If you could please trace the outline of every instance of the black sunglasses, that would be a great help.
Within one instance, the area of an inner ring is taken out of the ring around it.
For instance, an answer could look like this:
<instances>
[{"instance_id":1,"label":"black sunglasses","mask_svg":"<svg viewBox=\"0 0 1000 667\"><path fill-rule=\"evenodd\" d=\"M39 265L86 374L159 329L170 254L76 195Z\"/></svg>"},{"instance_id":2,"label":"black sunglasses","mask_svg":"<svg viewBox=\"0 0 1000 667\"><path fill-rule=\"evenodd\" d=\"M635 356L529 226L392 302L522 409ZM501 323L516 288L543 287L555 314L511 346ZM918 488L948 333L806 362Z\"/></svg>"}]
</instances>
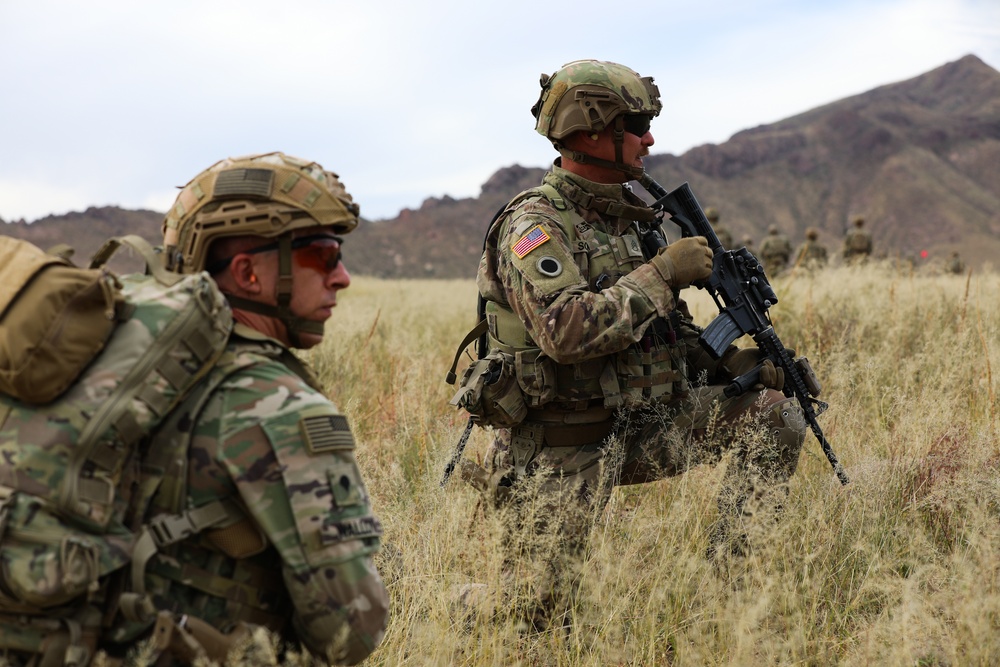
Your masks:
<instances>
[{"instance_id":1,"label":"black sunglasses","mask_svg":"<svg viewBox=\"0 0 1000 667\"><path fill-rule=\"evenodd\" d=\"M636 136L641 137L645 135L650 129L652 116L644 114L627 114L623 116L623 126L624 130Z\"/></svg>"}]
</instances>

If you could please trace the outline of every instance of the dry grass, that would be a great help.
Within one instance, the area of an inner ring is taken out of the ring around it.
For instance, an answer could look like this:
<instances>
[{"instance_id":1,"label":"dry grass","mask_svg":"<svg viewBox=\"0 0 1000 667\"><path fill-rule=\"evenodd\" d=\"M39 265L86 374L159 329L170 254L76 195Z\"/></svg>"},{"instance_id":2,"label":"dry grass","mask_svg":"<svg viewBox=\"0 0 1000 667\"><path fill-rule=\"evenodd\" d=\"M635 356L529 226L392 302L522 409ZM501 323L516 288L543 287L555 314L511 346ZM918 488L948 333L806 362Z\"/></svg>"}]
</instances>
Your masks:
<instances>
[{"instance_id":1,"label":"dry grass","mask_svg":"<svg viewBox=\"0 0 1000 667\"><path fill-rule=\"evenodd\" d=\"M310 355L333 399L348 413L360 444L359 459L389 544L379 562L394 603L387 638L366 665L1000 665L1000 455L996 369L1000 369L1000 275L989 272L968 277L922 274L877 265L789 275L774 282L781 301L771 311L784 342L810 357L831 407L819 420L853 481L841 488L812 436L808 437L783 523L769 539L729 572L719 572L703 559L722 468L700 468L674 480L618 489L595 527L570 632L527 634L487 618L461 618L451 610L456 586L469 582L500 585L500 519L479 509L476 493L455 477L445 490L439 487L440 474L464 425L464 417L446 405L452 390L443 380L456 345L474 322L475 287L472 281L386 281L358 278L342 297L323 347ZM716 310L705 294L689 290L695 317L705 324ZM481 459L489 434L476 429L465 456Z\"/></svg>"},{"instance_id":2,"label":"dry grass","mask_svg":"<svg viewBox=\"0 0 1000 667\"><path fill-rule=\"evenodd\" d=\"M477 582L500 585L499 519L477 509L477 495L455 478L444 491L437 484L465 420L446 404L452 390L443 380L456 344L474 322L475 288L473 282L391 281L357 278L337 309L324 347L312 356L333 398L348 412L361 445L360 462L395 556L381 559L394 602L389 634L370 662L382 665L716 665L785 664L981 665L1000 664L1000 502L997 383L992 369L1000 369L1000 277L995 273L958 276L923 274L876 265L788 275L774 282L781 301L771 311L782 340L811 358L831 407L819 420L853 481L840 487L813 437L808 437L784 521L768 542L732 572L719 573L702 558L722 468L701 468L675 480L619 489L594 529L591 550L582 564L582 592L569 633L522 634L510 625L477 618L465 622L450 610L456 584ZM697 320L706 323L716 310L705 294L689 291ZM465 456L482 457L489 435L477 429Z\"/></svg>"}]
</instances>

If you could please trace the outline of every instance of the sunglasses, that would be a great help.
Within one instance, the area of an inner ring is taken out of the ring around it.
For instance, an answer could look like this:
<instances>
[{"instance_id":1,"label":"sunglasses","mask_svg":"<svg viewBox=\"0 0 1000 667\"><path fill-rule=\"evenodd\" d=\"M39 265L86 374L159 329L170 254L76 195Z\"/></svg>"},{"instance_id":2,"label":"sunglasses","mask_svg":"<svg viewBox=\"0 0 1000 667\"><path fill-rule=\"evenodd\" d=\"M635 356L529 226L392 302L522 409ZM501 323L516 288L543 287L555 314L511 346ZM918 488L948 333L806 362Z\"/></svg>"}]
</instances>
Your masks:
<instances>
[{"instance_id":1,"label":"sunglasses","mask_svg":"<svg viewBox=\"0 0 1000 667\"><path fill-rule=\"evenodd\" d=\"M627 114L623 116L623 127L625 131L639 137L644 136L650 129L652 117L644 114Z\"/></svg>"},{"instance_id":2,"label":"sunglasses","mask_svg":"<svg viewBox=\"0 0 1000 667\"><path fill-rule=\"evenodd\" d=\"M296 257L300 265L320 271L331 272L336 269L342 258L342 238L323 234L316 234L294 238L291 243L291 250L297 252ZM205 268L212 276L225 268L232 262L233 256L214 262ZM239 253L249 255L278 250L280 244L276 241Z\"/></svg>"}]
</instances>

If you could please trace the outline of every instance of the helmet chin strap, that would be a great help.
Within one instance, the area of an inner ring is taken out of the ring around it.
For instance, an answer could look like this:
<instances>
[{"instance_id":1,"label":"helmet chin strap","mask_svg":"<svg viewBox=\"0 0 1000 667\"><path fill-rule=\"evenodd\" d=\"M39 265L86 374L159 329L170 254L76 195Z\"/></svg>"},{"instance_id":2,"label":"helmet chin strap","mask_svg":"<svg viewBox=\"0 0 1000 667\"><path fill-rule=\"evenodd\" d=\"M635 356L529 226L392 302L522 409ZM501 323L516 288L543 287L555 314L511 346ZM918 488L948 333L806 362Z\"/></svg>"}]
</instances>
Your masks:
<instances>
[{"instance_id":1,"label":"helmet chin strap","mask_svg":"<svg viewBox=\"0 0 1000 667\"><path fill-rule=\"evenodd\" d=\"M290 306L292 293L291 248L292 238L287 234L278 238L278 249L279 267L277 305L271 305L226 293L227 300L232 307L277 319L285 324L291 348L302 348L299 334L306 333L323 336L324 330L324 323L306 319L293 314Z\"/></svg>"},{"instance_id":2,"label":"helmet chin strap","mask_svg":"<svg viewBox=\"0 0 1000 667\"><path fill-rule=\"evenodd\" d=\"M613 132L613 139L615 146L615 161L595 157L582 152L569 150L558 142L554 142L557 151L566 158L580 164L587 164L612 169L623 173L631 180L640 180L645 173L643 167L637 167L623 163L624 123L623 115L619 115L614 119Z\"/></svg>"}]
</instances>

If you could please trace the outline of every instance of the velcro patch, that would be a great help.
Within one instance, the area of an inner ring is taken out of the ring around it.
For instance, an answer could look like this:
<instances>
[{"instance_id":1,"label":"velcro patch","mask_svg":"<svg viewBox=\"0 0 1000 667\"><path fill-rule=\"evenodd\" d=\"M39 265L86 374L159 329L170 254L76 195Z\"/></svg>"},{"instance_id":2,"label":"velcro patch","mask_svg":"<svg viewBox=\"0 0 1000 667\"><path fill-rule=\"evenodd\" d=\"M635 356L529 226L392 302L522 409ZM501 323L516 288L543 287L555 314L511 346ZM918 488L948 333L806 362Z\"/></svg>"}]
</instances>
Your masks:
<instances>
[{"instance_id":1,"label":"velcro patch","mask_svg":"<svg viewBox=\"0 0 1000 667\"><path fill-rule=\"evenodd\" d=\"M512 246L512 250L517 257L522 259L533 250L550 240L550 235L539 225L537 225L523 236Z\"/></svg>"},{"instance_id":2,"label":"velcro patch","mask_svg":"<svg viewBox=\"0 0 1000 667\"><path fill-rule=\"evenodd\" d=\"M332 451L343 450L354 450L355 442L346 417L338 414L323 414L321 415L303 417L300 422L300 428L304 442L311 454L319 454Z\"/></svg>"}]
</instances>

